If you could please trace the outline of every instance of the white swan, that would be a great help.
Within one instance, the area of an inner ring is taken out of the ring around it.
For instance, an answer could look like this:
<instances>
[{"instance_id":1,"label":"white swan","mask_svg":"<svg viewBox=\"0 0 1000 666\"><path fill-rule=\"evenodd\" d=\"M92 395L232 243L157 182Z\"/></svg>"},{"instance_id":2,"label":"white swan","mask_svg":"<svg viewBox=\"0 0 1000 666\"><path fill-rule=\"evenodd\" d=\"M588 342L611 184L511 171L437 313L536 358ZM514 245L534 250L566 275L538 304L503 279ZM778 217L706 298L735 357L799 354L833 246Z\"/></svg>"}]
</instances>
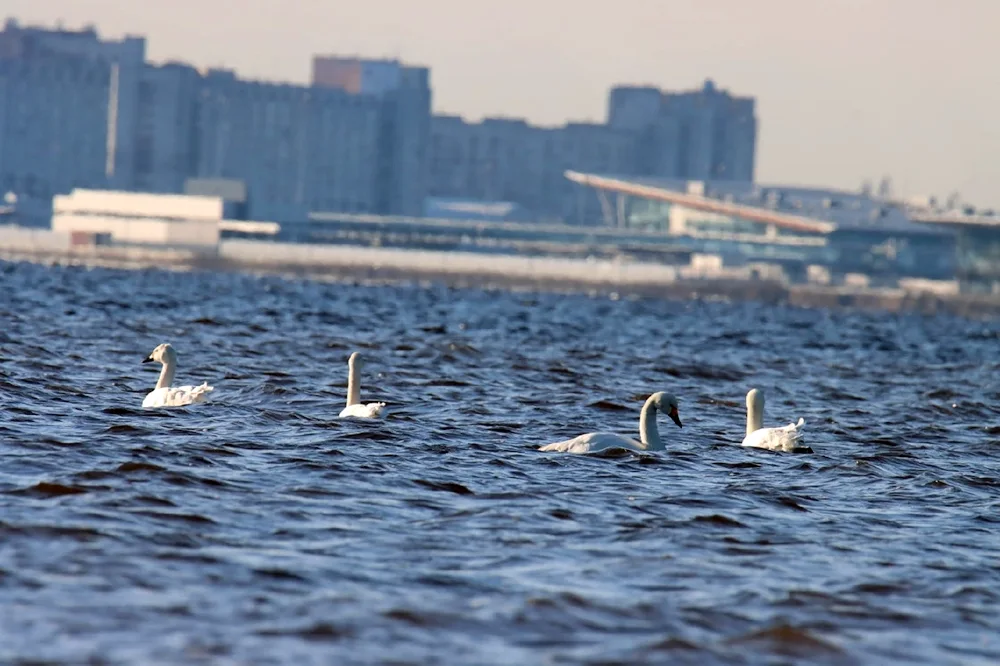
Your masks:
<instances>
[{"instance_id":1,"label":"white swan","mask_svg":"<svg viewBox=\"0 0 1000 666\"><path fill-rule=\"evenodd\" d=\"M188 386L172 387L177 361L177 354L169 343L159 344L143 361L143 363L160 362L162 367L156 386L143 400L142 407L147 408L182 406L204 401L209 393L215 389L206 382L199 386Z\"/></svg>"},{"instance_id":2,"label":"white swan","mask_svg":"<svg viewBox=\"0 0 1000 666\"><path fill-rule=\"evenodd\" d=\"M757 389L751 389L746 396L747 417L746 435L742 443L743 446L753 447L779 451L792 451L799 446L802 435L801 431L805 423L804 419L800 418L797 423L792 423L783 427L763 428L764 393Z\"/></svg>"},{"instance_id":3,"label":"white swan","mask_svg":"<svg viewBox=\"0 0 1000 666\"><path fill-rule=\"evenodd\" d=\"M376 418L380 416L385 405L384 401L364 404L360 403L360 372L361 360L359 352L353 352L349 358L349 370L347 400L345 408L340 412L339 417Z\"/></svg>"},{"instance_id":4,"label":"white swan","mask_svg":"<svg viewBox=\"0 0 1000 666\"><path fill-rule=\"evenodd\" d=\"M539 451L554 452L587 453L616 448L638 451L664 450L665 446L661 441L656 420L657 410L662 411L670 417L678 427L683 427L678 412L677 401L675 397L664 392L657 392L648 397L641 410L639 426L641 442L611 433L603 432L588 433L569 440L553 443L540 447Z\"/></svg>"}]
</instances>

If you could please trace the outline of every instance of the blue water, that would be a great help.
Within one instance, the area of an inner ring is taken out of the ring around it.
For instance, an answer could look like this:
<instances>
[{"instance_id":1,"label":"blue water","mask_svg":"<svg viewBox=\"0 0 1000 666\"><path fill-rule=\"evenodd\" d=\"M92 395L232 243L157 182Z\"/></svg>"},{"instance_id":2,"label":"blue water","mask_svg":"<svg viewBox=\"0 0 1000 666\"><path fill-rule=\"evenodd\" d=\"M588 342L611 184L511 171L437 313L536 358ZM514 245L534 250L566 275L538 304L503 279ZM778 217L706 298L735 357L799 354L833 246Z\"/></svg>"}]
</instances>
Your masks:
<instances>
[{"instance_id":1,"label":"blue water","mask_svg":"<svg viewBox=\"0 0 1000 666\"><path fill-rule=\"evenodd\" d=\"M402 663L509 664L572 663L850 663L995 664L1000 657L1000 323L737 304L390 286L358 286L227 274L97 270L0 264L0 663ZM667 452L589 456L538 453L537 446L597 429L635 436L641 400L658 389L678 395L683 429L661 418ZM177 382L215 385L209 403L172 410L141 411L140 402L155 382L157 366L139 363L158 343L170 341L180 355ZM766 424L780 425L804 416L809 454L786 454L742 449L745 392L756 385L767 393ZM388 417L376 422L338 420L346 392L346 358L357 349L368 358L361 399L387 401Z\"/></svg>"}]
</instances>

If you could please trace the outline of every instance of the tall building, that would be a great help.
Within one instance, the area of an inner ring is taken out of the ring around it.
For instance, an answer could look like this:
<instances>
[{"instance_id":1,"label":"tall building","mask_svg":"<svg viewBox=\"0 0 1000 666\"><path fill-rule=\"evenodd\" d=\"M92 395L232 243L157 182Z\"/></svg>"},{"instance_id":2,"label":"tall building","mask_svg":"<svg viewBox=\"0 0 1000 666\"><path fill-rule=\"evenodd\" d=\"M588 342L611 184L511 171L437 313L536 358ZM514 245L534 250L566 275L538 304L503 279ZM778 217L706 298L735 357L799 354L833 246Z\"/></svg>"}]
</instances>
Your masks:
<instances>
[{"instance_id":1,"label":"tall building","mask_svg":"<svg viewBox=\"0 0 1000 666\"><path fill-rule=\"evenodd\" d=\"M700 180L727 180L752 182L754 178L757 125L754 98L733 96L716 88L711 80L707 80L701 90L685 92L664 92L655 88L627 86L615 87L609 94L608 123L611 127L636 131L639 137L638 159L640 173L651 176Z\"/></svg>"},{"instance_id":2,"label":"tall building","mask_svg":"<svg viewBox=\"0 0 1000 666\"><path fill-rule=\"evenodd\" d=\"M457 116L436 116L433 120L429 167L430 181L428 191L431 196L515 202L542 218L569 219L590 218L595 201L582 202L577 198L578 189L563 175L567 169L588 169L596 172L626 174L635 173L635 132L614 129L602 124L571 123L561 127L550 128L531 126L521 119L489 118L477 123L469 123Z\"/></svg>"},{"instance_id":3,"label":"tall building","mask_svg":"<svg viewBox=\"0 0 1000 666\"><path fill-rule=\"evenodd\" d=\"M369 95L378 98L383 106L379 136L378 159L378 208L380 212L403 215L420 215L427 195L427 178L426 173L431 127L431 94L429 69L422 67L406 66L395 60L373 60L332 56L316 56L313 60L312 83L314 87L338 89L352 95Z\"/></svg>"},{"instance_id":4,"label":"tall building","mask_svg":"<svg viewBox=\"0 0 1000 666\"><path fill-rule=\"evenodd\" d=\"M203 77L198 95L196 130L196 177L238 179L246 183L249 214L257 219L284 221L301 220L311 211L380 212L378 198L378 143L382 109L378 99L370 95L353 95L340 90L242 80L229 71L213 70Z\"/></svg>"},{"instance_id":5,"label":"tall building","mask_svg":"<svg viewBox=\"0 0 1000 666\"><path fill-rule=\"evenodd\" d=\"M145 61L145 39L140 37L126 37L117 41L100 39L95 29L90 27L77 31L20 26L16 21L8 19L0 36L0 59L25 62L55 57L74 58L91 63L93 67L107 66L110 70L107 122L108 176L110 186L125 189L134 188L134 140L137 130L139 85ZM55 96L49 102L59 105L70 102ZM37 113L47 113L44 109L38 108Z\"/></svg>"},{"instance_id":6,"label":"tall building","mask_svg":"<svg viewBox=\"0 0 1000 666\"><path fill-rule=\"evenodd\" d=\"M13 192L28 206L34 201L39 203L38 216L44 217L54 195L69 192L75 187L97 188L107 186L110 167L108 156L108 112L112 81L111 67L105 62L55 55L26 58L13 58L0 55L0 193Z\"/></svg>"},{"instance_id":7,"label":"tall building","mask_svg":"<svg viewBox=\"0 0 1000 666\"><path fill-rule=\"evenodd\" d=\"M158 193L178 193L183 191L185 180L197 172L198 157L196 123L198 98L201 87L201 75L194 68L181 64L169 64L161 66L147 65L143 69L139 86L136 132L134 143L134 189Z\"/></svg>"}]
</instances>

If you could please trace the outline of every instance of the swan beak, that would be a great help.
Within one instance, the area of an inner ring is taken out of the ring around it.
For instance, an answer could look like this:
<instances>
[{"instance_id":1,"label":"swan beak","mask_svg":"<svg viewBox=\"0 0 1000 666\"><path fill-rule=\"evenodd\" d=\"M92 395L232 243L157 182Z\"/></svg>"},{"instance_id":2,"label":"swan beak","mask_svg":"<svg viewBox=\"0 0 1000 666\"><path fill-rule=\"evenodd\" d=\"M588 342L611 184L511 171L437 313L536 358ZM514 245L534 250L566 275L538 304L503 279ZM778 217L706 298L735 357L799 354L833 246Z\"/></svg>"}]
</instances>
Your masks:
<instances>
[{"instance_id":1,"label":"swan beak","mask_svg":"<svg viewBox=\"0 0 1000 666\"><path fill-rule=\"evenodd\" d=\"M668 412L668 416L673 420L678 427L682 428L683 426L681 421L679 415L678 411L676 407L671 407L670 411Z\"/></svg>"},{"instance_id":2,"label":"swan beak","mask_svg":"<svg viewBox=\"0 0 1000 666\"><path fill-rule=\"evenodd\" d=\"M153 362L154 360L151 355L147 356L141 363L146 363Z\"/></svg>"}]
</instances>

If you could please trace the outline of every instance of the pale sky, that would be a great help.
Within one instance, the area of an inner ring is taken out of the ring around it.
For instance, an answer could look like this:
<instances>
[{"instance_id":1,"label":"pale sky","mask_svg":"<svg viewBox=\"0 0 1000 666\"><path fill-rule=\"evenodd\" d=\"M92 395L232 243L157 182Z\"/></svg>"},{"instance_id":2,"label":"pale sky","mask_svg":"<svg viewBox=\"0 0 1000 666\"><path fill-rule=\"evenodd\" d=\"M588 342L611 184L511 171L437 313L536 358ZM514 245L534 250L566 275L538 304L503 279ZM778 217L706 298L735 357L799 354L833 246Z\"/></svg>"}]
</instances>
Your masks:
<instances>
[{"instance_id":1,"label":"pale sky","mask_svg":"<svg viewBox=\"0 0 1000 666\"><path fill-rule=\"evenodd\" d=\"M569 120L604 121L608 88L618 83L649 84L668 89L699 88L706 77L736 94L756 96L759 125L757 172L759 182L857 188L863 179L891 175L895 192L908 195L960 193L966 202L1000 208L1000 0L502 0L177 0L150 2L111 0L4 0L1 11L23 22L78 28L92 22L103 36L145 35L150 60L184 60L200 67L225 65L244 77L307 82L313 53L394 57L431 68L435 112L457 113L474 120L487 115L522 117L539 124L561 124Z\"/></svg>"}]
</instances>

